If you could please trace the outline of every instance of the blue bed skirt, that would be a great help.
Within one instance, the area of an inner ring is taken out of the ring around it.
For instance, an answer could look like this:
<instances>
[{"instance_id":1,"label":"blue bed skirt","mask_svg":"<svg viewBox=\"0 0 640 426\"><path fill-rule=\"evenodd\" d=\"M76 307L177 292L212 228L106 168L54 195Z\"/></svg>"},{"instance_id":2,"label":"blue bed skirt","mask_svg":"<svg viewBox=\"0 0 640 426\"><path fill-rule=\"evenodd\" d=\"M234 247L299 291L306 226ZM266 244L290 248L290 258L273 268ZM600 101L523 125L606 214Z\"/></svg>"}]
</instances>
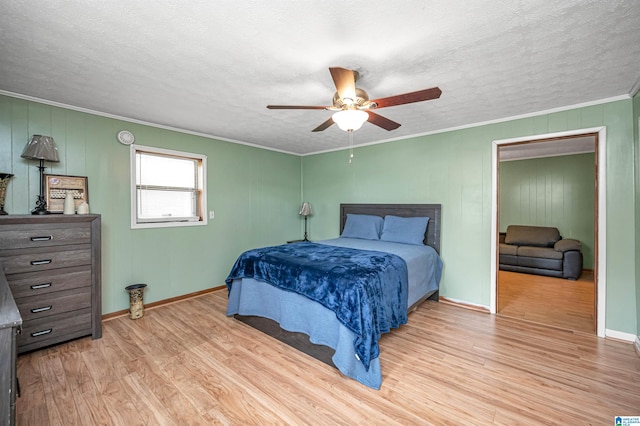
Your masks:
<instances>
[{"instance_id":1,"label":"blue bed skirt","mask_svg":"<svg viewBox=\"0 0 640 426\"><path fill-rule=\"evenodd\" d=\"M309 336L312 343L328 346L335 350L332 360L335 366L345 375L371 388L380 389L382 378L379 358L371 359L368 372L364 367L362 363L356 356L353 343L355 334L337 320L335 313L319 304L299 294L279 289L265 283L249 278L234 280L229 295L227 310L227 315L238 314L242 315L266 317L279 323L282 328L288 331L305 333ZM271 303L263 303L267 299Z\"/></svg>"}]
</instances>

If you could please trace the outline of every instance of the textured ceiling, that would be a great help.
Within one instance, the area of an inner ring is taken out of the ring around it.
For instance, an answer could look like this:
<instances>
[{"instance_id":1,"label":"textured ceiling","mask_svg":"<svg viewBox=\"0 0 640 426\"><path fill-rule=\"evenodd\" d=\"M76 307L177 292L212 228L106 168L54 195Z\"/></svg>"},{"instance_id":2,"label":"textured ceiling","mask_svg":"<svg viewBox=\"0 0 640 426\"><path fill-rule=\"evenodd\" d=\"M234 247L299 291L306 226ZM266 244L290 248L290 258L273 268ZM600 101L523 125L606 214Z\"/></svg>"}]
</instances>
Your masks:
<instances>
[{"instance_id":1,"label":"textured ceiling","mask_svg":"<svg viewBox=\"0 0 640 426\"><path fill-rule=\"evenodd\" d=\"M627 95L637 89L640 72L640 1L534 0L524 1L412 0L399 3L386 0L323 1L153 0L50 0L0 2L0 91L241 142L301 154L345 148L349 136L335 126L315 134L310 131L332 115L322 110L266 110L266 104L330 105L335 89L327 67L336 66L359 70L361 77L358 83L374 99L439 86L443 92L441 99L375 110L380 114L403 125L390 133L369 123L354 133L356 145L378 142Z\"/></svg>"}]
</instances>

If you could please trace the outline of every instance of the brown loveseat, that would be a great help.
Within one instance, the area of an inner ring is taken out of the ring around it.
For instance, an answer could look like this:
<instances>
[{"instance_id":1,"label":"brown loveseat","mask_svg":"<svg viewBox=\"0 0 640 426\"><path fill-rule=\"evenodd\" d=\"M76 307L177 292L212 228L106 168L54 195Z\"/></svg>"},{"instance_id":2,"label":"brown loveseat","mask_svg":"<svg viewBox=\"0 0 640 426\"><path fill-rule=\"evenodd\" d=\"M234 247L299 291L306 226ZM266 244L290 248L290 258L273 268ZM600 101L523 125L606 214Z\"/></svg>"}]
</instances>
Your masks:
<instances>
[{"instance_id":1,"label":"brown loveseat","mask_svg":"<svg viewBox=\"0 0 640 426\"><path fill-rule=\"evenodd\" d=\"M565 278L575 280L579 278L582 272L583 262L583 256L581 252L581 243L574 239L562 239L557 228L532 226L509 225L506 233L500 233L499 258L499 268L503 270Z\"/></svg>"}]
</instances>

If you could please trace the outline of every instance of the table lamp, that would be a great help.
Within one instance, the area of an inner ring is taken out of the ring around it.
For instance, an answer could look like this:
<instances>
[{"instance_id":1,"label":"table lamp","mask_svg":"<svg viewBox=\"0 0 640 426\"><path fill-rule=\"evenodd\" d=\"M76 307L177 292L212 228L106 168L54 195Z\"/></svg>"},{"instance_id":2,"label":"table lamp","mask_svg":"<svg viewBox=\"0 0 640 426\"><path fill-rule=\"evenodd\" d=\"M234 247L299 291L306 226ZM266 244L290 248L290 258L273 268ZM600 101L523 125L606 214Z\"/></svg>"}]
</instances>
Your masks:
<instances>
[{"instance_id":1,"label":"table lamp","mask_svg":"<svg viewBox=\"0 0 640 426\"><path fill-rule=\"evenodd\" d=\"M44 171L44 161L55 162L59 162L58 152L57 147L53 138L49 136L33 135L26 146L21 156L23 158L31 160L39 160L40 184L40 192L36 203L36 207L32 210L32 214L39 215L48 214L47 206L44 194L45 190Z\"/></svg>"},{"instance_id":2,"label":"table lamp","mask_svg":"<svg viewBox=\"0 0 640 426\"><path fill-rule=\"evenodd\" d=\"M309 241L307 237L308 236L307 231L307 217L311 215L312 213L310 203L306 202L303 202L299 214L303 216L304 216L305 223L304 232L304 237L303 241Z\"/></svg>"}]
</instances>

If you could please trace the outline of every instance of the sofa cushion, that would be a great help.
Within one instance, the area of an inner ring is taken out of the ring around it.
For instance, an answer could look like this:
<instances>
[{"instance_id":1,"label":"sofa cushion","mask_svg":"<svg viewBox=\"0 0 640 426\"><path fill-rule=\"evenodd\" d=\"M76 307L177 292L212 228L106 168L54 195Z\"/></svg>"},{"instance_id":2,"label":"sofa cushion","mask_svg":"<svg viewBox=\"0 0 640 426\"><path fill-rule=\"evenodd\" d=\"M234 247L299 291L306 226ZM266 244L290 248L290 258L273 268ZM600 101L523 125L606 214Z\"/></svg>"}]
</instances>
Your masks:
<instances>
[{"instance_id":1,"label":"sofa cushion","mask_svg":"<svg viewBox=\"0 0 640 426\"><path fill-rule=\"evenodd\" d=\"M499 257L499 263L501 266L504 265L518 265L518 257L513 255L506 255L500 254Z\"/></svg>"},{"instance_id":2,"label":"sofa cushion","mask_svg":"<svg viewBox=\"0 0 640 426\"><path fill-rule=\"evenodd\" d=\"M504 243L509 244L522 246L553 247L556 242L561 238L557 228L549 227L528 226L516 225L508 225Z\"/></svg>"},{"instance_id":3,"label":"sofa cushion","mask_svg":"<svg viewBox=\"0 0 640 426\"><path fill-rule=\"evenodd\" d=\"M555 250L554 248L543 247L525 246L520 246L517 250L517 254L520 258L521 256L530 257L548 259L562 260L563 256L563 253Z\"/></svg>"},{"instance_id":4,"label":"sofa cushion","mask_svg":"<svg viewBox=\"0 0 640 426\"><path fill-rule=\"evenodd\" d=\"M517 272L548 276L562 278L563 276L563 271L555 269L541 268L523 266L513 265L500 265L500 269L503 270Z\"/></svg>"},{"instance_id":5,"label":"sofa cushion","mask_svg":"<svg viewBox=\"0 0 640 426\"><path fill-rule=\"evenodd\" d=\"M559 272L562 277L563 265L563 260L543 258L528 257L524 256L518 256L518 266L524 268L524 267L529 268L531 272L537 273L541 270L554 270Z\"/></svg>"},{"instance_id":6,"label":"sofa cushion","mask_svg":"<svg viewBox=\"0 0 640 426\"><path fill-rule=\"evenodd\" d=\"M517 252L518 246L506 244L504 243L500 243L499 248L499 254L502 255L513 255L513 256L517 255Z\"/></svg>"}]
</instances>

